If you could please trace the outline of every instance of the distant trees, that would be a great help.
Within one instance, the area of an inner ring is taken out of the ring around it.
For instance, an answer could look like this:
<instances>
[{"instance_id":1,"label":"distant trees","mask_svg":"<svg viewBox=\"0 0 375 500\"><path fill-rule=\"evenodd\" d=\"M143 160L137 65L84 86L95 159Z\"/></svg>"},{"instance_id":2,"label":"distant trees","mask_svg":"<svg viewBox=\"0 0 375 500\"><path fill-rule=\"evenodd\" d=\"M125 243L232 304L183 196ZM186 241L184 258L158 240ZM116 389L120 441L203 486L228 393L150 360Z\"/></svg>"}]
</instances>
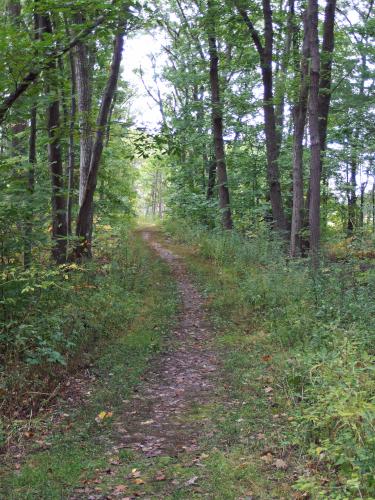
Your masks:
<instances>
[{"instance_id":1,"label":"distant trees","mask_svg":"<svg viewBox=\"0 0 375 500\"><path fill-rule=\"evenodd\" d=\"M217 213L221 215L226 205L231 212L234 226L246 227L245 217L251 226L263 219L289 239L289 252L292 257L307 254L318 255L321 230L326 233L333 206L345 199L348 207L348 233L362 225L357 206L362 198L362 212L370 196L366 194L373 169L363 155L363 169L358 169L358 132L343 136L346 127L339 124L346 106L351 106L351 99L363 98L361 112L352 115L372 116L368 100L373 93L373 73L368 64L373 58L369 45L372 31L370 19L373 6L361 1L345 4L347 9L354 8L359 12L359 21L354 26L337 7L336 0L305 2L294 0L278 3L268 0L245 2L241 0L210 0L207 4L202 2L171 2L167 5L157 3L160 10L156 20L170 39L164 50L171 61L161 74L173 88L172 94L164 96L164 121L174 142L179 144L181 170L173 166L171 182L184 187L184 199L180 207L204 224L212 215L212 206L202 194L208 185L209 201L218 198ZM215 144L214 148L206 148L207 167L202 178L195 143L202 140L202 133L206 138L206 145ZM215 159L218 155L226 160L225 180L220 182L220 164ZM349 139L352 145L344 164L340 150ZM215 114L216 127L211 130L208 126L212 109ZM368 133L363 143L365 149L374 150ZM210 107L210 99L217 99L217 86L221 95L214 108ZM217 149L220 135L223 139L224 153ZM224 198L219 189L223 184L229 189ZM199 122L191 119L199 105ZM334 23L339 14L344 23L342 27ZM358 86L359 90L348 96L348 89ZM324 16L320 22L317 12L321 6ZM346 185L339 178L348 171ZM192 195L192 205L185 199L189 191ZM209 166L214 164L217 176L213 176ZM362 54L359 61L352 51ZM339 189L344 198L333 194ZM211 37L207 38L206 33L211 26ZM357 180L360 171L364 181ZM223 220L223 227L232 227ZM177 198L174 194L173 202L176 207Z\"/></svg>"}]
</instances>

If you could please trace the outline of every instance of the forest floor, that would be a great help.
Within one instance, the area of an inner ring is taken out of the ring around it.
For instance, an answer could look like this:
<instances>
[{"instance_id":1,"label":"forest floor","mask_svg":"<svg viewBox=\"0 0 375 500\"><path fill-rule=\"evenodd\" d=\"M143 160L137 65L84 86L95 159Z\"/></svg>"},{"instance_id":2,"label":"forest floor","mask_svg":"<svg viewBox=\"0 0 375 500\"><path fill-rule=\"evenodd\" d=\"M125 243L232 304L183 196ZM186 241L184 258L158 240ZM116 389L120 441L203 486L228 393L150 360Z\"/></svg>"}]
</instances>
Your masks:
<instances>
[{"instance_id":1,"label":"forest floor","mask_svg":"<svg viewBox=\"0 0 375 500\"><path fill-rule=\"evenodd\" d=\"M148 321L166 299L166 284L173 277L181 304L175 318L167 320L170 332L161 353L155 355L138 370L138 380L133 381L133 390L113 411L109 403L95 418L95 424L99 429L92 433L92 412L84 410L84 400L72 413L76 412L85 432L63 432L55 426L51 432L61 435L57 445L43 447L18 461L5 476L5 499L29 498L110 499L156 498L185 499L203 498L222 499L278 499L303 498L291 486L303 467L295 450L283 445L283 438L288 427L288 411L278 390L270 354L270 346L248 316L231 318L231 313L223 308L223 297L230 294L230 288L225 288L219 271L208 261L197 255L193 248L177 244L163 235L157 228L149 227L141 231L143 240L161 260L168 264L170 271L154 277L154 285L160 294L159 301L143 313L135 335L142 335L143 321ZM96 390L89 378L80 381L87 393ZM105 384L122 383L110 373ZM117 365L109 366L107 371L114 372ZM117 350L114 344L108 351Z\"/></svg>"}]
</instances>

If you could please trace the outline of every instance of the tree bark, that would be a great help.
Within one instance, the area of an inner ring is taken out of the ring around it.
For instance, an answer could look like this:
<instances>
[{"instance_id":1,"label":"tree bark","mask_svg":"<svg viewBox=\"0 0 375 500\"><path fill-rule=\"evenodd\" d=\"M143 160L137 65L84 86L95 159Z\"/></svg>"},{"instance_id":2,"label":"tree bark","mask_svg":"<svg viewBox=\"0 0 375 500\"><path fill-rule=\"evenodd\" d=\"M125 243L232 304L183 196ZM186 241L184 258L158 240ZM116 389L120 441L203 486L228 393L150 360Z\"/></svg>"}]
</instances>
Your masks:
<instances>
[{"instance_id":1,"label":"tree bark","mask_svg":"<svg viewBox=\"0 0 375 500\"><path fill-rule=\"evenodd\" d=\"M319 137L321 150L320 169L322 176L324 158L327 145L327 131L329 110L331 98L332 66L332 57L334 49L334 25L336 5L336 0L327 0L323 28L322 55L321 59L319 89L318 103L319 125ZM309 218L308 214L310 205L311 189L311 181L309 185L306 198L306 210L307 216L305 222L307 228Z\"/></svg>"},{"instance_id":2,"label":"tree bark","mask_svg":"<svg viewBox=\"0 0 375 500\"><path fill-rule=\"evenodd\" d=\"M75 258L80 259L84 257L91 257L91 242L93 203L97 180L97 176L104 144L105 133L112 101L116 90L120 69L124 39L124 28L116 35L114 42L114 49L109 77L104 92L97 120L95 137L93 145L89 172L86 184L86 189L78 212L76 234L79 240L75 250Z\"/></svg>"},{"instance_id":3,"label":"tree bark","mask_svg":"<svg viewBox=\"0 0 375 500\"><path fill-rule=\"evenodd\" d=\"M233 224L230 205L230 198L226 165L224 140L223 135L223 113L220 92L219 71L218 67L219 61L214 21L214 14L212 10L212 2L208 0L209 26L209 34L208 38L209 46L210 70L210 82L212 113L212 130L214 141L214 152L216 164L216 171L219 195L219 207L221 212L223 228L229 230L233 228Z\"/></svg>"},{"instance_id":4,"label":"tree bark","mask_svg":"<svg viewBox=\"0 0 375 500\"><path fill-rule=\"evenodd\" d=\"M75 158L74 146L75 144L74 137L76 118L76 112L77 108L76 99L76 83L74 67L73 54L69 53L70 65L71 84L70 109L69 132L68 154L67 177L67 196L66 205L67 229L68 235L72 235L72 216L73 198L74 180Z\"/></svg>"},{"instance_id":5,"label":"tree bark","mask_svg":"<svg viewBox=\"0 0 375 500\"><path fill-rule=\"evenodd\" d=\"M323 169L323 163L324 159L323 155L326 149L328 119L331 97L332 65L332 57L334 49L334 28L336 4L336 0L327 0L326 4L323 28L323 35L321 61L318 104L319 110L319 135L321 151L321 172Z\"/></svg>"},{"instance_id":6,"label":"tree bark","mask_svg":"<svg viewBox=\"0 0 375 500\"><path fill-rule=\"evenodd\" d=\"M24 246L23 255L24 267L27 268L31 265L32 233L32 204L30 203L34 189L35 150L36 120L36 108L32 105L31 112L29 155L29 167L27 173L27 192L29 196L27 198L28 203L27 212L25 219L23 231L23 238ZM12 137L12 144L13 154L21 159L26 153L26 149L23 143L23 138L19 139L19 134L22 134L26 129L28 125L26 119L15 116L16 121L11 125ZM21 17L22 8L19 0L10 0L6 5L6 9L12 23L17 30L21 29Z\"/></svg>"},{"instance_id":7,"label":"tree bark","mask_svg":"<svg viewBox=\"0 0 375 500\"><path fill-rule=\"evenodd\" d=\"M208 170L207 194L207 196L208 200L212 199L214 195L214 191L216 180L216 161L212 161L207 158Z\"/></svg>"},{"instance_id":8,"label":"tree bark","mask_svg":"<svg viewBox=\"0 0 375 500\"><path fill-rule=\"evenodd\" d=\"M278 101L275 107L276 121L276 129L277 131L279 154L282 146L284 124L285 106L285 91L288 67L292 44L296 29L295 20L295 0L288 0L288 10L286 30L286 34L284 42L284 47L281 54L281 60L280 69L277 75L276 87L276 91L275 91Z\"/></svg>"},{"instance_id":9,"label":"tree bark","mask_svg":"<svg viewBox=\"0 0 375 500\"><path fill-rule=\"evenodd\" d=\"M318 31L318 0L309 0L308 7L309 41L311 64L310 65L310 82L309 115L310 147L311 158L310 163L310 198L309 215L310 237L310 250L314 267L317 267L319 262L320 232L320 190L321 168L321 149L320 138L319 115L319 90L320 68L320 61Z\"/></svg>"},{"instance_id":10,"label":"tree bark","mask_svg":"<svg viewBox=\"0 0 375 500\"><path fill-rule=\"evenodd\" d=\"M66 262L67 252L67 235L66 212L66 203L64 193L64 177L61 146L59 137L60 121L60 106L58 94L58 90L55 83L52 79L57 70L57 59L53 58L49 64L49 73L46 77L46 93L51 101L47 107L47 128L49 141L48 148L48 157L51 175L52 192L51 197L52 219L52 256L56 263L60 264ZM40 29L41 33L45 33L52 34L52 26L48 14L44 14L39 16Z\"/></svg>"},{"instance_id":11,"label":"tree bark","mask_svg":"<svg viewBox=\"0 0 375 500\"><path fill-rule=\"evenodd\" d=\"M275 108L273 100L273 73L272 64L273 42L273 26L271 5L269 0L263 0L264 33L265 42L263 46L259 35L245 10L236 2L236 6L238 11L248 28L258 53L260 61L263 85L263 95L264 127L266 139L267 163L267 173L269 188L269 192L272 209L272 215L276 228L282 231L286 231L288 227L287 221L284 212L281 189L278 159L279 155L279 138L277 130Z\"/></svg>"},{"instance_id":12,"label":"tree bark","mask_svg":"<svg viewBox=\"0 0 375 500\"><path fill-rule=\"evenodd\" d=\"M366 179L366 181L362 183L361 182L360 191L360 214L359 224L360 228L363 228L364 226L364 214L365 196L366 188L368 183L368 179Z\"/></svg>"},{"instance_id":13,"label":"tree bark","mask_svg":"<svg viewBox=\"0 0 375 500\"><path fill-rule=\"evenodd\" d=\"M80 138L80 173L79 196L79 204L82 204L83 199L86 188L87 179L89 174L93 142L91 122L92 103L91 74L89 66L87 45L82 40L76 45L73 55L77 93L77 97ZM78 13L74 18L76 24L84 24L84 19L82 14Z\"/></svg>"},{"instance_id":14,"label":"tree bark","mask_svg":"<svg viewBox=\"0 0 375 500\"><path fill-rule=\"evenodd\" d=\"M350 236L352 235L357 223L357 196L356 192L357 184L356 180L357 170L357 162L356 153L352 152L350 164L350 176L348 184L348 196L347 194L348 202L348 208L347 231L347 235Z\"/></svg>"},{"instance_id":15,"label":"tree bark","mask_svg":"<svg viewBox=\"0 0 375 500\"><path fill-rule=\"evenodd\" d=\"M304 34L300 70L300 84L298 101L293 110L294 127L293 138L293 203L290 246L290 257L300 256L302 243L301 232L303 222L304 202L303 179L303 143L306 121L309 86L309 26L307 20L307 12L304 13Z\"/></svg>"},{"instance_id":16,"label":"tree bark","mask_svg":"<svg viewBox=\"0 0 375 500\"><path fill-rule=\"evenodd\" d=\"M37 106L34 104L31 109L30 124L29 149L29 155L28 162L29 160L28 178L28 193L30 201L32 202L32 198L35 188L35 181L36 151L37 127ZM29 269L32 259L32 244L33 222L33 212L32 203L30 203L28 215L25 226L25 237L24 260L24 267Z\"/></svg>"}]
</instances>

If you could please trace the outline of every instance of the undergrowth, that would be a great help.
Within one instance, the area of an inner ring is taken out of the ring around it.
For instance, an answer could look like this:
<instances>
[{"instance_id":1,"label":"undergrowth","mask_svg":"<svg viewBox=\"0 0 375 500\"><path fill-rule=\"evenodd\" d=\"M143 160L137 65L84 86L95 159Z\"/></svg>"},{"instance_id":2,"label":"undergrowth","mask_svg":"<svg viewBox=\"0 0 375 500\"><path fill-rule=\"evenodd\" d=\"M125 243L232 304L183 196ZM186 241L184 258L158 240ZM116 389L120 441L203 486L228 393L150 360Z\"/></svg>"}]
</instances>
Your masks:
<instances>
[{"instance_id":1,"label":"undergrowth","mask_svg":"<svg viewBox=\"0 0 375 500\"><path fill-rule=\"evenodd\" d=\"M1 498L66 498L73 487L105 462L105 455L113 430L110 425L98 423L96 417L103 411L112 413L115 418L123 400L128 397L148 365L150 358L161 349L165 337L174 321L178 300L174 282L170 280L168 267L154 257L138 236L120 229L116 231L108 226L97 248L94 261L82 267L72 266L60 269L50 286L38 293L38 300L34 301L35 313L23 319L29 331L36 335L24 336L17 350L13 346L2 350L6 363L0 382L12 393L3 399L2 427L3 447L3 475L0 479L3 488L0 493ZM75 373L79 378L83 373L91 375L83 387L88 400L82 405L79 398L59 401L61 389L70 383L70 377ZM16 404L10 399L22 390L21 411L16 410ZM53 356L45 356L40 350L41 345L47 346ZM52 401L49 394L50 387L57 389ZM22 323L19 319L14 325L16 333Z\"/></svg>"},{"instance_id":2,"label":"undergrowth","mask_svg":"<svg viewBox=\"0 0 375 500\"><path fill-rule=\"evenodd\" d=\"M281 405L288 407L288 418L280 427L279 446L295 448L305 455L304 466L299 467L294 489L318 498L344 499L353 498L373 498L375 486L375 416L374 393L375 274L371 265L364 265L354 259L338 262L323 261L319 271L313 273L305 260L292 261L286 258L283 243L267 233L245 237L235 233L209 232L205 229L170 220L165 223L165 231L176 240L193 247L195 254L210 261L210 268L206 276L197 278L213 297L214 306L226 329L234 328L235 332L221 338L227 340L226 359L232 370L241 371L231 378L239 385L252 384L257 374L242 358L251 357L261 343L273 349L262 360L273 364L273 379L280 393ZM251 427L251 412L246 416L242 410L240 419L244 428L248 418ZM212 265L216 276L212 279ZM250 347L246 353L246 342Z\"/></svg>"}]
</instances>

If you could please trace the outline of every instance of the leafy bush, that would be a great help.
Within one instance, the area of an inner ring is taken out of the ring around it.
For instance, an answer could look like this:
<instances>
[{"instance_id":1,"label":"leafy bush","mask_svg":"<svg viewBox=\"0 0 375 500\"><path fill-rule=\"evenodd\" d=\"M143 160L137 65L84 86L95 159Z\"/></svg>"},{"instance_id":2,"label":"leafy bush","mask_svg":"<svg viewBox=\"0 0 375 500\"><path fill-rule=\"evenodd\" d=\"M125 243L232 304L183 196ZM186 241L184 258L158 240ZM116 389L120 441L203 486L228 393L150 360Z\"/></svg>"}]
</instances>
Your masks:
<instances>
[{"instance_id":1,"label":"leafy bush","mask_svg":"<svg viewBox=\"0 0 375 500\"><path fill-rule=\"evenodd\" d=\"M34 265L25 271L20 267L8 268L2 273L0 311L0 354L1 358L0 385L1 405L4 415L21 417L33 410L34 415L47 393L51 392L65 374L90 363L90 358L103 340L117 334L118 330L132 320L150 276L149 266L141 243L134 241L120 228L117 232L107 225L101 232L96 250L97 259L84 265L71 264L56 268Z\"/></svg>"}]
</instances>

